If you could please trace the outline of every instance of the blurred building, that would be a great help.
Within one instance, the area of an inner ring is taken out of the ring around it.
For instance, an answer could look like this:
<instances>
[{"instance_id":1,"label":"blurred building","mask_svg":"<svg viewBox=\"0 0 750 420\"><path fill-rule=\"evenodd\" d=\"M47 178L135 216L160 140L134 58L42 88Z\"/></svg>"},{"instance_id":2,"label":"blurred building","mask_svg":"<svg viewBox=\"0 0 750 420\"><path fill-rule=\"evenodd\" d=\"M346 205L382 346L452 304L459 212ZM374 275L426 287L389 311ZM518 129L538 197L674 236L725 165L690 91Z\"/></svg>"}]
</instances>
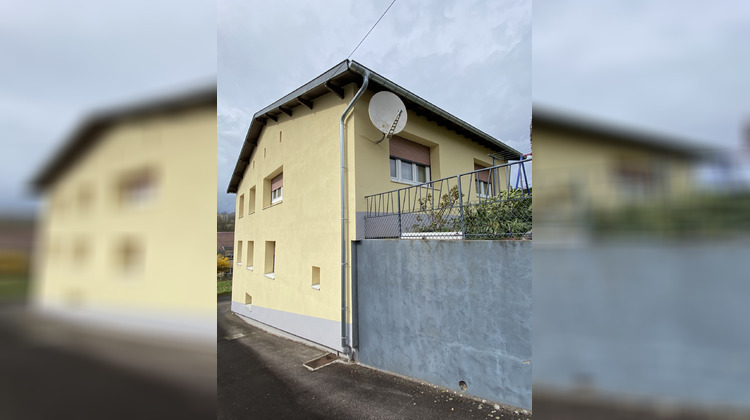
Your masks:
<instances>
[{"instance_id":1,"label":"blurred building","mask_svg":"<svg viewBox=\"0 0 750 420\"><path fill-rule=\"evenodd\" d=\"M533 139L538 141L533 145L534 161L534 211L535 231L536 235L552 232L548 228L556 227L585 226L591 212L617 209L628 205L670 201L687 195L696 189L694 174L696 167L705 160L707 149L690 141L601 123L574 117L561 113L535 107L533 111ZM557 232L564 235L571 233Z\"/></svg>"},{"instance_id":2,"label":"blurred building","mask_svg":"<svg viewBox=\"0 0 750 420\"><path fill-rule=\"evenodd\" d=\"M217 253L229 258L230 260L233 259L234 247L234 232L217 232Z\"/></svg>"},{"instance_id":3,"label":"blurred building","mask_svg":"<svg viewBox=\"0 0 750 420\"><path fill-rule=\"evenodd\" d=\"M212 250L216 240L216 89L212 88L98 113L81 124L36 176L32 185L43 197L39 228L31 302L38 308L71 318L136 327L154 328L189 334L210 335L215 333L214 271L216 254Z\"/></svg>"},{"instance_id":4,"label":"blurred building","mask_svg":"<svg viewBox=\"0 0 750 420\"><path fill-rule=\"evenodd\" d=\"M534 226L533 279L534 409L555 418L745 418L750 407L745 390L750 379L750 368L744 362L750 340L742 313L746 312L748 292L747 271L747 198L739 194L726 194L714 184L709 191L699 178L700 168L722 154L716 146L700 145L691 139L675 138L570 117L534 107L533 113L534 163ZM619 411L634 413L624 417Z\"/></svg>"}]
</instances>

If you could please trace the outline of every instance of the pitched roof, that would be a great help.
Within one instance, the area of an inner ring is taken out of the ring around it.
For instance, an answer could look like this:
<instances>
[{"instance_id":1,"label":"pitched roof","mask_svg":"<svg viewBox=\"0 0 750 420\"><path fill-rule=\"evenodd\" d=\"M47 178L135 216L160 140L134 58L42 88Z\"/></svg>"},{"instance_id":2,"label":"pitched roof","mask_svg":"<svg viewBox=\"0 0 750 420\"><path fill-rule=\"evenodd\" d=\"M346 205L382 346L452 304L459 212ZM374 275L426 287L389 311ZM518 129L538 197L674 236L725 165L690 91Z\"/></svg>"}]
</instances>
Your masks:
<instances>
[{"instance_id":1,"label":"pitched roof","mask_svg":"<svg viewBox=\"0 0 750 420\"><path fill-rule=\"evenodd\" d=\"M281 113L292 116L294 108L300 106L313 107L313 100L328 93L333 93L344 99L343 87L351 83L361 84L366 71L370 73L369 90L376 93L383 90L391 91L401 98L407 109L467 138L489 148L506 159L518 159L520 152L403 88L371 70L352 60L344 60L316 78L270 105L255 113L246 135L227 189L227 193L236 193L240 182L249 163L252 152L256 145L262 129L268 120L276 120Z\"/></svg>"},{"instance_id":2,"label":"pitched roof","mask_svg":"<svg viewBox=\"0 0 750 420\"><path fill-rule=\"evenodd\" d=\"M553 110L545 106L534 105L532 111L532 124L535 129L544 128L556 131L601 138L603 140L637 145L651 150L665 152L692 159L701 159L720 153L718 149L691 139L678 138L666 135L625 127L615 124L596 121L557 110Z\"/></svg>"},{"instance_id":3,"label":"pitched roof","mask_svg":"<svg viewBox=\"0 0 750 420\"><path fill-rule=\"evenodd\" d=\"M100 134L119 122L179 112L189 109L204 107L216 107L216 86L210 86L201 89L169 97L146 101L133 105L115 108L92 115L83 121L62 146L42 168L32 180L31 185L35 191L40 192L49 187L64 173L69 169L94 145L102 138Z\"/></svg>"},{"instance_id":4,"label":"pitched roof","mask_svg":"<svg viewBox=\"0 0 750 420\"><path fill-rule=\"evenodd\" d=\"M224 247L233 247L234 243L235 232L217 232L217 249L221 249Z\"/></svg>"}]
</instances>

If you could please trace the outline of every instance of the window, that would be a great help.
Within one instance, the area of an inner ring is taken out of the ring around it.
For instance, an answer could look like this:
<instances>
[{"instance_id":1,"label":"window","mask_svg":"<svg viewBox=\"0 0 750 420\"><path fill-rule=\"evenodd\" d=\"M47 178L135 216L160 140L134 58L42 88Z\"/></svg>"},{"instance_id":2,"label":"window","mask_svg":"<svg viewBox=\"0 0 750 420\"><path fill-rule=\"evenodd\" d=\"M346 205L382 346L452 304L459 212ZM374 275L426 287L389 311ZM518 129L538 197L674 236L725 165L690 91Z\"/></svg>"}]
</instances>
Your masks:
<instances>
[{"instance_id":1,"label":"window","mask_svg":"<svg viewBox=\"0 0 750 420\"><path fill-rule=\"evenodd\" d=\"M660 167L646 160L637 159L620 158L620 160L615 168L615 177L617 181L618 192L624 199L631 200L643 200L657 193L663 192L665 188L664 172L659 170Z\"/></svg>"},{"instance_id":2,"label":"window","mask_svg":"<svg viewBox=\"0 0 750 420\"><path fill-rule=\"evenodd\" d=\"M390 176L392 181L405 183L416 184L424 183L430 181L430 148L426 146L407 140L397 136L393 136L389 141L390 163Z\"/></svg>"},{"instance_id":3,"label":"window","mask_svg":"<svg viewBox=\"0 0 750 420\"><path fill-rule=\"evenodd\" d=\"M249 191L248 201L247 206L248 204L248 214L253 214L255 211L256 188L254 185Z\"/></svg>"},{"instance_id":4,"label":"window","mask_svg":"<svg viewBox=\"0 0 750 420\"><path fill-rule=\"evenodd\" d=\"M486 198L492 196L492 187L491 183L487 182L477 179L476 182L476 186L477 196L481 198Z\"/></svg>"},{"instance_id":5,"label":"window","mask_svg":"<svg viewBox=\"0 0 750 420\"><path fill-rule=\"evenodd\" d=\"M76 241L73 248L73 260L77 268L81 268L87 262L89 254L89 247L87 242L85 238L79 237Z\"/></svg>"},{"instance_id":6,"label":"window","mask_svg":"<svg viewBox=\"0 0 750 420\"><path fill-rule=\"evenodd\" d=\"M416 163L406 161L391 157L391 179L397 182L421 184L430 181L430 167Z\"/></svg>"},{"instance_id":7,"label":"window","mask_svg":"<svg viewBox=\"0 0 750 420\"><path fill-rule=\"evenodd\" d=\"M320 290L320 267L313 266L312 269L312 277L311 286L313 289Z\"/></svg>"},{"instance_id":8,"label":"window","mask_svg":"<svg viewBox=\"0 0 750 420\"><path fill-rule=\"evenodd\" d=\"M239 218L242 218L244 214L244 202L245 198L244 194L241 194L239 198L239 202L238 215Z\"/></svg>"},{"instance_id":9,"label":"window","mask_svg":"<svg viewBox=\"0 0 750 420\"><path fill-rule=\"evenodd\" d=\"M154 171L144 168L124 174L120 179L118 186L118 201L120 206L135 207L142 207L153 201L156 195L156 181Z\"/></svg>"},{"instance_id":10,"label":"window","mask_svg":"<svg viewBox=\"0 0 750 420\"><path fill-rule=\"evenodd\" d=\"M283 172L275 177L271 181L271 204L274 204L282 200L283 184Z\"/></svg>"},{"instance_id":11,"label":"window","mask_svg":"<svg viewBox=\"0 0 750 420\"><path fill-rule=\"evenodd\" d=\"M141 242L133 238L127 238L120 241L117 249L116 262L122 274L126 276L133 276L142 273L145 265L145 253Z\"/></svg>"},{"instance_id":12,"label":"window","mask_svg":"<svg viewBox=\"0 0 750 420\"><path fill-rule=\"evenodd\" d=\"M265 267L264 272L266 277L273 279L275 279L275 241L265 241Z\"/></svg>"},{"instance_id":13,"label":"window","mask_svg":"<svg viewBox=\"0 0 750 420\"><path fill-rule=\"evenodd\" d=\"M241 266L242 262L243 245L242 241L238 241L237 244L237 250L236 257L237 255L236 263Z\"/></svg>"},{"instance_id":14,"label":"window","mask_svg":"<svg viewBox=\"0 0 750 420\"><path fill-rule=\"evenodd\" d=\"M477 196L480 198L487 198L493 195L491 179L491 170L484 170L486 171L475 172L475 184ZM474 163L474 170L478 171L487 167Z\"/></svg>"},{"instance_id":15,"label":"window","mask_svg":"<svg viewBox=\"0 0 750 420\"><path fill-rule=\"evenodd\" d=\"M254 245L254 241L247 241L247 252L246 265L249 270L253 270L253 263Z\"/></svg>"},{"instance_id":16,"label":"window","mask_svg":"<svg viewBox=\"0 0 750 420\"><path fill-rule=\"evenodd\" d=\"M261 208L266 209L282 202L283 188L283 166L271 172L263 179L262 190L262 202Z\"/></svg>"},{"instance_id":17,"label":"window","mask_svg":"<svg viewBox=\"0 0 750 420\"><path fill-rule=\"evenodd\" d=\"M84 185L80 187L78 195L79 209L81 213L85 213L91 208L93 197L92 191L90 185Z\"/></svg>"}]
</instances>

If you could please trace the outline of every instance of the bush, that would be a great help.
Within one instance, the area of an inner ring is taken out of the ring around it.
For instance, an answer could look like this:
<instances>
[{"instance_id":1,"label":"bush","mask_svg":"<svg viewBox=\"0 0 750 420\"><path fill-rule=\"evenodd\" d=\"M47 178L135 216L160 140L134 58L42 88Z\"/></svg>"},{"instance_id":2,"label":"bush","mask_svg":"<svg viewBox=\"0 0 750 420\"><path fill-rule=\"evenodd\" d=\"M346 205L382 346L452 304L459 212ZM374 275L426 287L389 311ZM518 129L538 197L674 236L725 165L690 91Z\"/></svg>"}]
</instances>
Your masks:
<instances>
[{"instance_id":1,"label":"bush","mask_svg":"<svg viewBox=\"0 0 750 420\"><path fill-rule=\"evenodd\" d=\"M521 190L517 189L509 191L502 191L499 197L463 205L465 234L467 239L498 239L502 238L515 239L529 236L532 229L532 197ZM458 232L462 230L459 205L464 196L459 197L458 187L454 186L449 192L441 197L436 207L433 203L433 197L429 194L423 199L419 199L419 208L424 213L417 216L417 223L412 226L412 230L416 232Z\"/></svg>"},{"instance_id":2,"label":"bush","mask_svg":"<svg viewBox=\"0 0 750 420\"><path fill-rule=\"evenodd\" d=\"M432 194L427 194L425 198L419 199L419 209L426 214L417 215L416 219L418 223L414 224L411 228L416 232L444 232L461 231L460 217L451 213L454 207L458 206L460 201L464 195L459 198L458 187L454 186L449 191L449 193L443 195L435 208Z\"/></svg>"},{"instance_id":3,"label":"bush","mask_svg":"<svg viewBox=\"0 0 750 420\"><path fill-rule=\"evenodd\" d=\"M223 256L219 254L217 254L217 274L219 274L227 272L231 268L231 264L228 258Z\"/></svg>"},{"instance_id":4,"label":"bush","mask_svg":"<svg viewBox=\"0 0 750 420\"><path fill-rule=\"evenodd\" d=\"M532 199L530 195L524 195L521 189L520 190L502 191L498 200L488 200L465 207L465 233L467 238L474 239L497 239L501 238L516 239L527 236L532 229Z\"/></svg>"}]
</instances>

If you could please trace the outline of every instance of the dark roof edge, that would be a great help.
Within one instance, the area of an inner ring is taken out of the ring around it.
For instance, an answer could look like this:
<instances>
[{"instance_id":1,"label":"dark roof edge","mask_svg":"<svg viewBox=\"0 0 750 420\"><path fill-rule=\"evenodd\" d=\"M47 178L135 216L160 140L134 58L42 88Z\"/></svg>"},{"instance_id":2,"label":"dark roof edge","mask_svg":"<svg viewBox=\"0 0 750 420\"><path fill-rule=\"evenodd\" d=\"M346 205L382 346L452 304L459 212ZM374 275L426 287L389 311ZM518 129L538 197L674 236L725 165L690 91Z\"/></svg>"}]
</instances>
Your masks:
<instances>
[{"instance_id":1,"label":"dark roof edge","mask_svg":"<svg viewBox=\"0 0 750 420\"><path fill-rule=\"evenodd\" d=\"M641 145L647 147L672 153L695 159L704 159L724 152L715 146L691 139L677 137L635 128L625 127L620 124L594 120L589 118L554 109L543 105L533 105L532 114L532 127L536 128L545 127L552 127L562 130L605 136L618 141Z\"/></svg>"},{"instance_id":2,"label":"dark roof edge","mask_svg":"<svg viewBox=\"0 0 750 420\"><path fill-rule=\"evenodd\" d=\"M247 154L247 160L256 142L251 143L250 138L253 130L258 130L258 125L261 124L257 119L269 112L294 99L302 96L313 88L321 85L340 74L344 72L348 71L348 65L343 65L349 61L347 60L340 62L319 76L276 101L255 113L248 128L226 192L229 193L236 193L240 182L250 161L243 160L243 155Z\"/></svg>"},{"instance_id":3,"label":"dark roof edge","mask_svg":"<svg viewBox=\"0 0 750 420\"><path fill-rule=\"evenodd\" d=\"M130 119L148 117L156 115L167 114L184 110L203 107L216 106L217 100L216 96L217 90L216 85L209 85L192 91L160 98L156 100L147 100L119 107L115 107L92 114L84 120L43 166L30 182L30 186L34 192L38 193L50 186L53 182L76 162L98 139L96 135L117 122Z\"/></svg>"},{"instance_id":4,"label":"dark roof edge","mask_svg":"<svg viewBox=\"0 0 750 420\"><path fill-rule=\"evenodd\" d=\"M372 81L415 103L451 123L461 127L472 134L485 140L496 147L505 151L512 155L520 156L521 152L513 148L414 94L364 66L352 60L344 60L314 79L270 105L255 113L248 129L227 189L227 193L236 193L249 161L250 155L257 139L252 139L251 133L259 131L259 127L262 123L257 120L279 107L299 97L332 79L349 71L363 77L367 71Z\"/></svg>"},{"instance_id":5,"label":"dark roof edge","mask_svg":"<svg viewBox=\"0 0 750 420\"><path fill-rule=\"evenodd\" d=\"M293 99L303 95L315 87L322 85L327 81L347 71L348 71L348 66L343 65L349 60L344 60L314 79L276 101L272 104L255 113L253 119L265 114L292 100Z\"/></svg>"}]
</instances>

